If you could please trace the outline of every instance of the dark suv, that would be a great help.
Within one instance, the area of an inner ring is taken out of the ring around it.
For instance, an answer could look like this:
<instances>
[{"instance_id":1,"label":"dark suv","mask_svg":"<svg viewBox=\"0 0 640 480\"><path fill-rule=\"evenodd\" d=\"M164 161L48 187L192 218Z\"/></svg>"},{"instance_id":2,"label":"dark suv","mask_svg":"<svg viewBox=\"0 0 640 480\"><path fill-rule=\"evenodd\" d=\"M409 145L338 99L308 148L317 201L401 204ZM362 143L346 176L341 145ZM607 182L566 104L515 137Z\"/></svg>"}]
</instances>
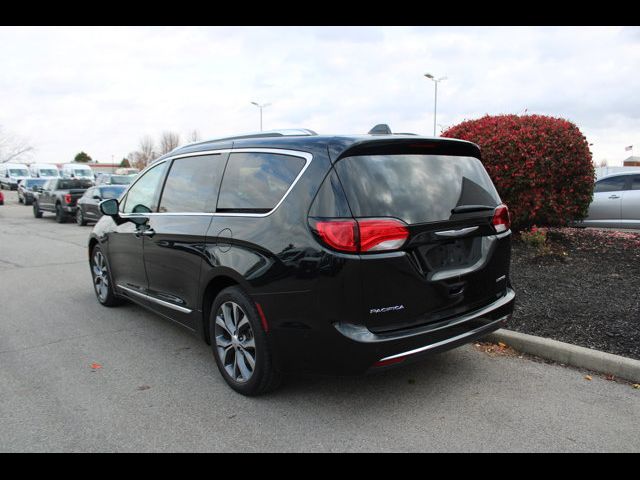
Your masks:
<instances>
[{"instance_id":1,"label":"dark suv","mask_svg":"<svg viewBox=\"0 0 640 480\"><path fill-rule=\"evenodd\" d=\"M285 372L352 374L381 370L469 342L503 325L512 315L514 295L509 282L510 236L509 216L480 160L479 147L466 141L403 135L324 136L300 130L229 138L188 145L172 151L141 172L121 198L101 201L102 217L89 238L89 261L99 303L111 307L125 297L189 328L211 344L217 365L226 382L239 393L250 395L272 390Z\"/></svg>"}]
</instances>

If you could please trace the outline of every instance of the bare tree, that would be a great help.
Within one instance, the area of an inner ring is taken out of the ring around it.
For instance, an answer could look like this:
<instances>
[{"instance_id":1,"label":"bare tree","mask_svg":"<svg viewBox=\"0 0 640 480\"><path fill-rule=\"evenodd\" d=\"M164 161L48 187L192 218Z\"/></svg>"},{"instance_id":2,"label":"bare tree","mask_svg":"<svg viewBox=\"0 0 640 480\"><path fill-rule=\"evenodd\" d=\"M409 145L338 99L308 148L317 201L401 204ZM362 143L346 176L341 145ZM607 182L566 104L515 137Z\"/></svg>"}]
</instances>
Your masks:
<instances>
[{"instance_id":1,"label":"bare tree","mask_svg":"<svg viewBox=\"0 0 640 480\"><path fill-rule=\"evenodd\" d=\"M173 132L169 131L166 131L161 134L160 139L160 155L163 155L171 151L180 145L180 137L178 133Z\"/></svg>"},{"instance_id":2,"label":"bare tree","mask_svg":"<svg viewBox=\"0 0 640 480\"><path fill-rule=\"evenodd\" d=\"M139 169L143 169L158 156L155 150L155 146L152 136L146 135L140 139L139 145L139 149L128 154L127 158L132 165Z\"/></svg>"},{"instance_id":3,"label":"bare tree","mask_svg":"<svg viewBox=\"0 0 640 480\"><path fill-rule=\"evenodd\" d=\"M606 159L602 159L599 164L600 167L607 167L608 165L608 160Z\"/></svg>"},{"instance_id":4,"label":"bare tree","mask_svg":"<svg viewBox=\"0 0 640 480\"><path fill-rule=\"evenodd\" d=\"M187 139L189 142L197 142L201 140L201 136L198 130L196 129L195 129L191 131L188 136Z\"/></svg>"},{"instance_id":5,"label":"bare tree","mask_svg":"<svg viewBox=\"0 0 640 480\"><path fill-rule=\"evenodd\" d=\"M23 157L27 157L34 151L34 147L29 144L27 140L15 136L7 132L0 125L0 163L19 160Z\"/></svg>"}]
</instances>

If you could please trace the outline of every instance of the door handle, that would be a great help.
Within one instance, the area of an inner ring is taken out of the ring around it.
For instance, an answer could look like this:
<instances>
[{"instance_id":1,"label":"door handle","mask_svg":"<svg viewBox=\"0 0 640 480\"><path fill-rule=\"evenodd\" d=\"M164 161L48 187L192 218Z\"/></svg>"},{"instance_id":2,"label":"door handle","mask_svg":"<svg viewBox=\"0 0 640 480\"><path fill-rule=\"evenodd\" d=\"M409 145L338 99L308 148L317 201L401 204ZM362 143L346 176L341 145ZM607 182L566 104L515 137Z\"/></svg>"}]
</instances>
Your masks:
<instances>
[{"instance_id":1,"label":"door handle","mask_svg":"<svg viewBox=\"0 0 640 480\"><path fill-rule=\"evenodd\" d=\"M612 199L618 199L621 197L615 194L612 195L607 198Z\"/></svg>"},{"instance_id":2,"label":"door handle","mask_svg":"<svg viewBox=\"0 0 640 480\"><path fill-rule=\"evenodd\" d=\"M155 234L155 230L151 229L153 228L147 228L149 229L141 230L140 232L140 230L135 233L135 236L139 238L142 236L153 237Z\"/></svg>"}]
</instances>

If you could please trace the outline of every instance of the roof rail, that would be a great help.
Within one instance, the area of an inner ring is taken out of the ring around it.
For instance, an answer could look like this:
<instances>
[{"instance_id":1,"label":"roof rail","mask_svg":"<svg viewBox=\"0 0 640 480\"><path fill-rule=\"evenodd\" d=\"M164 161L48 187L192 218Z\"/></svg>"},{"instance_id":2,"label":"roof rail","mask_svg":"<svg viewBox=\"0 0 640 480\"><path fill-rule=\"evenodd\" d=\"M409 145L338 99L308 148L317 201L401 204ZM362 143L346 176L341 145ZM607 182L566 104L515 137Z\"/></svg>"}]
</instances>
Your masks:
<instances>
[{"instance_id":1,"label":"roof rail","mask_svg":"<svg viewBox=\"0 0 640 480\"><path fill-rule=\"evenodd\" d=\"M205 140L201 140L176 147L172 152L186 147L219 141L247 139L252 138L262 138L288 136L313 136L318 135L315 131L308 129L278 129L280 130L275 130L256 132L227 137L219 137Z\"/></svg>"}]
</instances>

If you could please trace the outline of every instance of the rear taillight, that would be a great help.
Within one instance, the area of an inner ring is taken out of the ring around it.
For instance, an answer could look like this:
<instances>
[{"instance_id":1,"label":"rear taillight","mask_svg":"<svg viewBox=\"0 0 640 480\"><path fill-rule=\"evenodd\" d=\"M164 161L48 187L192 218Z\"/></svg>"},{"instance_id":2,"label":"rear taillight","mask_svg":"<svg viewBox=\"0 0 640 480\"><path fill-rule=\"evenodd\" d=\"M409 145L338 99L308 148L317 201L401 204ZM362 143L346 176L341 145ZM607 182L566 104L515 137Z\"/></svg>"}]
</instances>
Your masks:
<instances>
[{"instance_id":1,"label":"rear taillight","mask_svg":"<svg viewBox=\"0 0 640 480\"><path fill-rule=\"evenodd\" d=\"M384 219L334 219L312 220L311 224L314 231L326 245L337 250L348 252L370 252L394 250L400 248L405 242L409 235L407 225L396 219L382 218Z\"/></svg>"},{"instance_id":2,"label":"rear taillight","mask_svg":"<svg viewBox=\"0 0 640 480\"><path fill-rule=\"evenodd\" d=\"M364 252L373 251L381 251L398 249L404 244L409 235L408 227L401 221L394 219L362 219L357 221L359 226L360 240L360 251Z\"/></svg>"},{"instance_id":3,"label":"rear taillight","mask_svg":"<svg viewBox=\"0 0 640 480\"><path fill-rule=\"evenodd\" d=\"M314 229L323 242L334 249L349 252L358 252L357 229L357 222L354 220L324 220L315 222Z\"/></svg>"},{"instance_id":4,"label":"rear taillight","mask_svg":"<svg viewBox=\"0 0 640 480\"><path fill-rule=\"evenodd\" d=\"M502 204L495 208L492 224L496 232L499 233L504 232L510 229L510 218L509 211L507 205Z\"/></svg>"},{"instance_id":5,"label":"rear taillight","mask_svg":"<svg viewBox=\"0 0 640 480\"><path fill-rule=\"evenodd\" d=\"M72 198L71 194L65 194L64 197L64 199L67 204L71 204L72 200Z\"/></svg>"}]
</instances>

